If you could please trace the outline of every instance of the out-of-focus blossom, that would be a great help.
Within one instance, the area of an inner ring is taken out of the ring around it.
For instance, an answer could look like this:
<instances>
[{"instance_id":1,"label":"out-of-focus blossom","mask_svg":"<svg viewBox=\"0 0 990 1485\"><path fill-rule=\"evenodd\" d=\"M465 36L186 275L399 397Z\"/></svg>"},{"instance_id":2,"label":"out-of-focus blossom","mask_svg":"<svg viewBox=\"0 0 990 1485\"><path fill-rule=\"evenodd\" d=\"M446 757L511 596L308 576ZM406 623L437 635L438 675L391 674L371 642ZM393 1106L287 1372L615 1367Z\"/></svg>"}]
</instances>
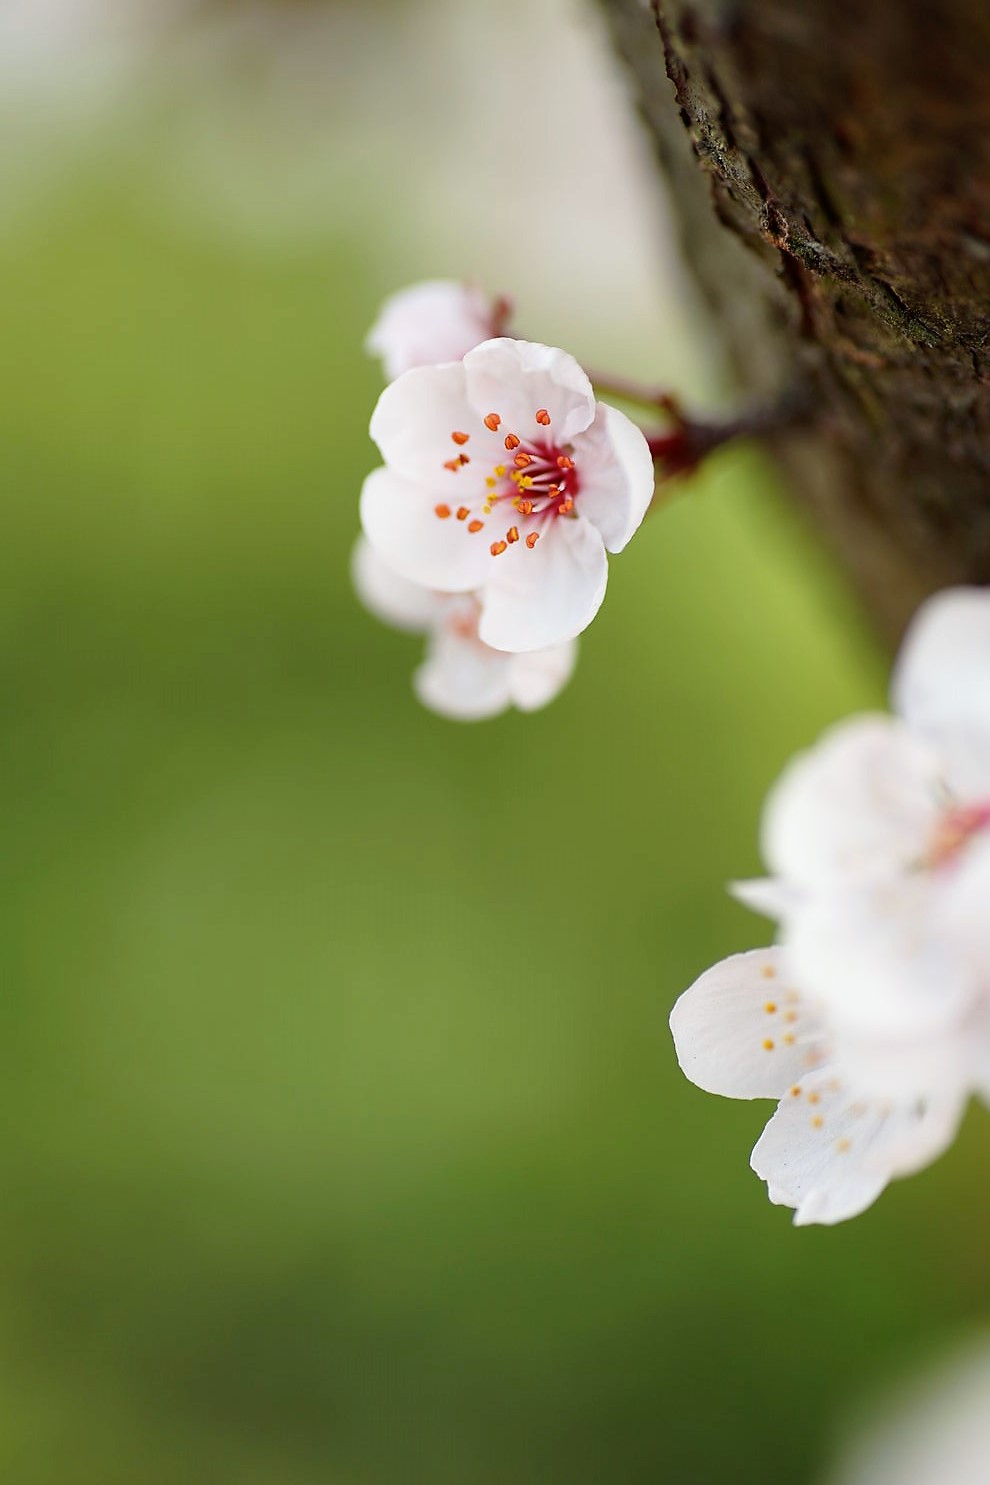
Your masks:
<instances>
[{"instance_id":1,"label":"out-of-focus blossom","mask_svg":"<svg viewBox=\"0 0 990 1485\"><path fill-rule=\"evenodd\" d=\"M843 722L789 766L766 801L762 833L763 854L774 876L770 882L742 883L735 889L742 900L780 921L780 937L803 987L823 1000L836 1020L875 1036L926 1034L936 1038L963 1024L990 995L990 638L990 591L963 588L945 591L923 605L910 627L895 672L892 690L896 716L869 715Z\"/></svg>"},{"instance_id":2,"label":"out-of-focus blossom","mask_svg":"<svg viewBox=\"0 0 990 1485\"><path fill-rule=\"evenodd\" d=\"M503 337L482 343L458 362L412 369L384 390L373 415L370 429L386 463L366 479L360 505L365 534L387 564L411 581L445 592L476 592L481 605L479 632L484 643L513 653L542 649L576 636L592 621L603 599L607 581L607 551L620 552L640 525L654 491L653 461L644 434L623 414L595 400L591 383L577 362L561 349Z\"/></svg>"},{"instance_id":3,"label":"out-of-focus blossom","mask_svg":"<svg viewBox=\"0 0 990 1485\"><path fill-rule=\"evenodd\" d=\"M413 367L457 360L483 341L496 337L504 330L509 307L505 300L493 300L476 286L451 280L432 280L411 286L390 296L385 302L366 340L366 351L381 359L386 378L391 381Z\"/></svg>"},{"instance_id":4,"label":"out-of-focus blossom","mask_svg":"<svg viewBox=\"0 0 990 1485\"><path fill-rule=\"evenodd\" d=\"M529 712L551 702L571 677L577 659L577 642L573 640L534 653L512 654L492 649L478 638L479 606L473 596L437 593L407 581L390 569L363 537L354 548L352 574L356 590L368 609L383 621L402 630L427 634L426 658L412 678L416 694L425 707L454 720L483 720L513 707Z\"/></svg>"},{"instance_id":5,"label":"out-of-focus blossom","mask_svg":"<svg viewBox=\"0 0 990 1485\"><path fill-rule=\"evenodd\" d=\"M832 1024L827 1008L806 995L789 974L786 950L771 948L735 955L709 969L677 1000L670 1022L680 1066L690 1080L708 1092L736 1098L779 1100L777 1109L752 1152L751 1166L767 1183L771 1202L795 1208L795 1224L833 1224L859 1214L872 1204L891 1180L917 1171L935 1160L954 1138L969 1093L984 1087L990 1060L990 1017L985 1016L938 1039L867 1037ZM892 1072L902 1090L891 1090Z\"/></svg>"},{"instance_id":6,"label":"out-of-focus blossom","mask_svg":"<svg viewBox=\"0 0 990 1485\"><path fill-rule=\"evenodd\" d=\"M846 1450L828 1485L986 1485L990 1478L990 1343L985 1338L946 1360L914 1384L902 1390Z\"/></svg>"}]
</instances>

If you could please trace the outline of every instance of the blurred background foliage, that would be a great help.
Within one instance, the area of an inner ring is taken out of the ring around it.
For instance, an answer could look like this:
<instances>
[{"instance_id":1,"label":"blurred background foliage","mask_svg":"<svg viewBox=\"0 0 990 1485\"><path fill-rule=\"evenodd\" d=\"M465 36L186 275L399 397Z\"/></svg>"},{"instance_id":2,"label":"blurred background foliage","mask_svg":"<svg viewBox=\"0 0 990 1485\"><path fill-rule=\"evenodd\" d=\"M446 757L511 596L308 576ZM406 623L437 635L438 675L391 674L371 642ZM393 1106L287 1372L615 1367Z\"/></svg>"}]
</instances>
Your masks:
<instances>
[{"instance_id":1,"label":"blurred background foliage","mask_svg":"<svg viewBox=\"0 0 990 1485\"><path fill-rule=\"evenodd\" d=\"M678 1074L665 1023L678 991L720 955L766 941L768 929L725 897L724 881L757 870L756 823L764 791L788 756L844 711L883 703L886 669L834 572L787 508L770 469L752 449L722 455L614 562L609 596L568 692L545 713L459 728L418 710L408 686L419 643L384 630L356 606L346 575L378 376L360 346L383 293L424 271L458 271L456 234L437 264L404 187L403 120L391 117L397 204L379 180L377 198L274 241L149 203L175 164L160 111L61 175L0 233L0 813L5 843L0 921L3 1220L0 1231L0 1475L12 1481L366 1485L814 1480L836 1420L890 1366L987 1308L987 1132L977 1115L947 1158L843 1229L793 1231L746 1165L768 1109L706 1098ZM569 314L567 348L665 374L692 361L675 274L663 330L652 339L622 305L586 297L583 265ZM563 337L568 247L552 238L532 242L533 276L521 293L528 334Z\"/></svg>"}]
</instances>

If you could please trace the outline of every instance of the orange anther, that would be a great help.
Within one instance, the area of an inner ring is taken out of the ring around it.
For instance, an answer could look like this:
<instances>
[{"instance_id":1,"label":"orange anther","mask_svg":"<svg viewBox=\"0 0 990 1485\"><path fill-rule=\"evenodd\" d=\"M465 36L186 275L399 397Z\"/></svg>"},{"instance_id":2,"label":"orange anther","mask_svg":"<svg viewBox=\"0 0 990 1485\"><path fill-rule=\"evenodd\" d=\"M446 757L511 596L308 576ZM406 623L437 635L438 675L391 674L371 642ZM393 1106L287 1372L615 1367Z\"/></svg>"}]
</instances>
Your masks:
<instances>
[{"instance_id":1,"label":"orange anther","mask_svg":"<svg viewBox=\"0 0 990 1485\"><path fill-rule=\"evenodd\" d=\"M556 461L557 467L563 470L569 470L574 468L574 462L567 455L559 455Z\"/></svg>"},{"instance_id":2,"label":"orange anther","mask_svg":"<svg viewBox=\"0 0 990 1485\"><path fill-rule=\"evenodd\" d=\"M513 462L516 467L520 469L524 468L533 462L531 456L525 453L522 452L515 454Z\"/></svg>"},{"instance_id":3,"label":"orange anther","mask_svg":"<svg viewBox=\"0 0 990 1485\"><path fill-rule=\"evenodd\" d=\"M526 536L525 540L527 548L531 550L534 548L539 539L540 533L538 532L532 532Z\"/></svg>"},{"instance_id":4,"label":"orange anther","mask_svg":"<svg viewBox=\"0 0 990 1485\"><path fill-rule=\"evenodd\" d=\"M444 503L442 503L435 506L435 515L442 519L450 518L451 510L450 506Z\"/></svg>"},{"instance_id":5,"label":"orange anther","mask_svg":"<svg viewBox=\"0 0 990 1485\"><path fill-rule=\"evenodd\" d=\"M461 446L467 443L470 435L464 432L454 431L451 435L452 439L457 445Z\"/></svg>"},{"instance_id":6,"label":"orange anther","mask_svg":"<svg viewBox=\"0 0 990 1485\"><path fill-rule=\"evenodd\" d=\"M499 555L506 550L507 545L506 541L502 540L491 543L490 552L493 557Z\"/></svg>"},{"instance_id":7,"label":"orange anther","mask_svg":"<svg viewBox=\"0 0 990 1485\"><path fill-rule=\"evenodd\" d=\"M567 515L573 510L574 502L572 498L568 496L558 505L558 513L561 515Z\"/></svg>"},{"instance_id":8,"label":"orange anther","mask_svg":"<svg viewBox=\"0 0 990 1485\"><path fill-rule=\"evenodd\" d=\"M456 515L458 520L463 521L466 519L469 514L469 508L462 506L457 509Z\"/></svg>"},{"instance_id":9,"label":"orange anther","mask_svg":"<svg viewBox=\"0 0 990 1485\"><path fill-rule=\"evenodd\" d=\"M490 431L496 432L500 426L501 420L500 416L496 413L492 412L485 416L483 421Z\"/></svg>"},{"instance_id":10,"label":"orange anther","mask_svg":"<svg viewBox=\"0 0 990 1485\"><path fill-rule=\"evenodd\" d=\"M549 426L551 422L550 412L544 408L537 411L535 415L536 422L542 426Z\"/></svg>"},{"instance_id":11,"label":"orange anther","mask_svg":"<svg viewBox=\"0 0 990 1485\"><path fill-rule=\"evenodd\" d=\"M467 528L469 532L475 533L483 529L484 522L476 519L469 522Z\"/></svg>"},{"instance_id":12,"label":"orange anther","mask_svg":"<svg viewBox=\"0 0 990 1485\"><path fill-rule=\"evenodd\" d=\"M458 455L458 461L462 466L466 465L470 462L470 458L463 452Z\"/></svg>"},{"instance_id":13,"label":"orange anther","mask_svg":"<svg viewBox=\"0 0 990 1485\"><path fill-rule=\"evenodd\" d=\"M517 507L521 515L528 515L532 513L533 507L533 502L528 499L519 499L517 502Z\"/></svg>"},{"instance_id":14,"label":"orange anther","mask_svg":"<svg viewBox=\"0 0 990 1485\"><path fill-rule=\"evenodd\" d=\"M506 541L511 544L518 542L519 538L519 532L517 526L511 526L506 534Z\"/></svg>"},{"instance_id":15,"label":"orange anther","mask_svg":"<svg viewBox=\"0 0 990 1485\"><path fill-rule=\"evenodd\" d=\"M504 440L504 445L507 450L511 451L517 448L521 441L515 434L509 433Z\"/></svg>"},{"instance_id":16,"label":"orange anther","mask_svg":"<svg viewBox=\"0 0 990 1485\"><path fill-rule=\"evenodd\" d=\"M461 467L461 462L459 458L455 458L444 462L444 466L443 467L453 472L458 472Z\"/></svg>"}]
</instances>

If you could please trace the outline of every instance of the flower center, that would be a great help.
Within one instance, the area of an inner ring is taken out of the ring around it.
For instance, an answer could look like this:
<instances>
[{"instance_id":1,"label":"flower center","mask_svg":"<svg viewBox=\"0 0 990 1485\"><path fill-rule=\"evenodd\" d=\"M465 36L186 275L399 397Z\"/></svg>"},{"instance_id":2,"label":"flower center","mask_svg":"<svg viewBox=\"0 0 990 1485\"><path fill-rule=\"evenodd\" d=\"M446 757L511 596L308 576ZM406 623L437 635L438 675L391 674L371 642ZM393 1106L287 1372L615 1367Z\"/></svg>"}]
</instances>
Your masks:
<instances>
[{"instance_id":1,"label":"flower center","mask_svg":"<svg viewBox=\"0 0 990 1485\"><path fill-rule=\"evenodd\" d=\"M959 806L946 810L938 821L930 843L925 864L932 870L944 869L956 860L971 840L990 825L990 801L971 805Z\"/></svg>"},{"instance_id":2,"label":"flower center","mask_svg":"<svg viewBox=\"0 0 990 1485\"><path fill-rule=\"evenodd\" d=\"M457 518L471 535L478 535L491 524L500 533L489 547L492 557L501 555L510 546L521 542L525 548L532 551L555 518L573 516L580 483L570 444L559 445L549 431L552 416L545 407L534 411L535 430L528 434L508 431L502 435L506 456L491 466L484 478L484 493L456 505L443 500L433 508L438 519ZM457 452L442 465L451 475L459 475L473 462L466 449L472 434L454 429L450 436ZM501 433L503 418L498 412L490 412L481 420L490 433ZM502 520L510 521L502 534Z\"/></svg>"}]
</instances>

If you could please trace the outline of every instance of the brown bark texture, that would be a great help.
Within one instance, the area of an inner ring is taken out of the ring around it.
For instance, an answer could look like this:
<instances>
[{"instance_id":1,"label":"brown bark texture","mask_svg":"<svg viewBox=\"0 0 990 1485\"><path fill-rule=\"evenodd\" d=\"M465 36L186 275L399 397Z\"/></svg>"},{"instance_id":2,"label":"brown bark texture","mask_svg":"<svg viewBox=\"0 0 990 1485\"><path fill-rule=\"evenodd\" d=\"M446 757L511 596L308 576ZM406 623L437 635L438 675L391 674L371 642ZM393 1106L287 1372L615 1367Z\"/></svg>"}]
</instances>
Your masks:
<instances>
[{"instance_id":1,"label":"brown bark texture","mask_svg":"<svg viewBox=\"0 0 990 1485\"><path fill-rule=\"evenodd\" d=\"M759 401L802 386L810 392L806 421L774 439L799 497L812 508L887 634L895 636L922 594L948 582L990 580L990 0L653 0L601 0L617 47L634 75L639 105L669 180L689 264L702 287L742 397Z\"/></svg>"}]
</instances>

